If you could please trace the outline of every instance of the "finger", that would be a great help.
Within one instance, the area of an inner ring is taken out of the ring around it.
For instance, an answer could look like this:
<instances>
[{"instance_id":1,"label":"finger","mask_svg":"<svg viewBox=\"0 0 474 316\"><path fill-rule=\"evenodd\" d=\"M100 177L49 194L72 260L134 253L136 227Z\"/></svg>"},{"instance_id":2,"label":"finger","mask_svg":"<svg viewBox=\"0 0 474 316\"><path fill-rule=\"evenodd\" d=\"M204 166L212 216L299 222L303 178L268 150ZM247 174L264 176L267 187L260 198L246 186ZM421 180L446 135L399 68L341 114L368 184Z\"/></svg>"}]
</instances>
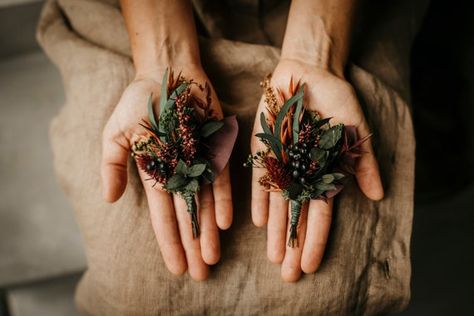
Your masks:
<instances>
[{"instance_id":1,"label":"finger","mask_svg":"<svg viewBox=\"0 0 474 316\"><path fill-rule=\"evenodd\" d=\"M227 165L221 173L215 180L212 186L212 190L214 198L215 208L215 219L219 228L224 230L229 228L232 223L233 212L232 197L230 176L228 163Z\"/></svg>"},{"instance_id":2,"label":"finger","mask_svg":"<svg viewBox=\"0 0 474 316\"><path fill-rule=\"evenodd\" d=\"M268 211L269 209L269 193L264 190L261 186L258 181L266 172L266 170L262 168L252 168L252 193L251 204L252 218L253 222L257 227L261 227L267 223L269 215Z\"/></svg>"},{"instance_id":3,"label":"finger","mask_svg":"<svg viewBox=\"0 0 474 316\"><path fill-rule=\"evenodd\" d=\"M384 194L382 183L379 170L378 164L373 151L371 139L370 138L360 146L363 152L362 156L359 159L356 166L356 178L360 188L367 197L373 200L380 200L383 198ZM364 137L369 134L369 131L365 124L358 127L358 133L360 137Z\"/></svg>"},{"instance_id":4,"label":"finger","mask_svg":"<svg viewBox=\"0 0 474 316\"><path fill-rule=\"evenodd\" d=\"M187 268L186 258L179 234L175 212L172 198L169 193L153 188L149 181L145 181L147 175L140 171L140 174L147 198L150 211L151 221L163 259L169 271L174 274L179 275L183 274Z\"/></svg>"},{"instance_id":5,"label":"finger","mask_svg":"<svg viewBox=\"0 0 474 316\"><path fill-rule=\"evenodd\" d=\"M252 180L251 185L252 189L251 204L251 210L253 223L258 227L260 227L266 224L268 219L269 193L263 189L259 182L260 178L265 175L266 171L264 168L258 168L254 167L252 170ZM262 128L260 122L261 109L265 112L265 107L263 104L264 97L262 96L259 107L257 111L252 133L251 148L252 155L255 155L258 151L266 149L264 145L261 141L257 140L254 135L261 132Z\"/></svg>"},{"instance_id":6,"label":"finger","mask_svg":"<svg viewBox=\"0 0 474 316\"><path fill-rule=\"evenodd\" d=\"M129 143L124 136L117 137L109 133L106 128L103 133L102 148L101 173L103 197L107 202L114 202L120 198L126 188L127 182L127 165L129 150Z\"/></svg>"},{"instance_id":7,"label":"finger","mask_svg":"<svg viewBox=\"0 0 474 316\"><path fill-rule=\"evenodd\" d=\"M201 232L200 240L202 257L205 263L212 265L218 262L220 258L220 247L219 234L216 222L216 215L214 205L214 200L211 186L210 184L206 184L201 187L198 206L200 214Z\"/></svg>"},{"instance_id":8,"label":"finger","mask_svg":"<svg viewBox=\"0 0 474 316\"><path fill-rule=\"evenodd\" d=\"M202 258L200 242L199 238L193 238L191 219L187 209L187 205L181 196L174 194L173 198L179 230L188 265L188 270L191 277L196 280L203 280L207 279L209 272L209 268Z\"/></svg>"},{"instance_id":9,"label":"finger","mask_svg":"<svg viewBox=\"0 0 474 316\"><path fill-rule=\"evenodd\" d=\"M291 247L286 244L286 249L284 259L282 263L281 273L282 279L286 282L295 282L300 278L301 274L301 259L303 248L305 244L305 239L307 223L308 203L304 203L302 207L300 216L297 228L297 243L295 247ZM290 234L289 231L289 226L286 231L287 235L286 238L288 239Z\"/></svg>"},{"instance_id":10,"label":"finger","mask_svg":"<svg viewBox=\"0 0 474 316\"><path fill-rule=\"evenodd\" d=\"M270 261L274 263L281 263L285 255L285 242L288 218L288 202L283 197L280 192L272 192L270 195L269 209L271 210L269 213L267 228L267 256Z\"/></svg>"},{"instance_id":11,"label":"finger","mask_svg":"<svg viewBox=\"0 0 474 316\"><path fill-rule=\"evenodd\" d=\"M329 199L327 202L320 200L314 200L310 201L307 218L307 228L301 263L302 270L306 273L314 273L318 268L323 257L328 237L331 224L332 216L333 199Z\"/></svg>"}]
</instances>

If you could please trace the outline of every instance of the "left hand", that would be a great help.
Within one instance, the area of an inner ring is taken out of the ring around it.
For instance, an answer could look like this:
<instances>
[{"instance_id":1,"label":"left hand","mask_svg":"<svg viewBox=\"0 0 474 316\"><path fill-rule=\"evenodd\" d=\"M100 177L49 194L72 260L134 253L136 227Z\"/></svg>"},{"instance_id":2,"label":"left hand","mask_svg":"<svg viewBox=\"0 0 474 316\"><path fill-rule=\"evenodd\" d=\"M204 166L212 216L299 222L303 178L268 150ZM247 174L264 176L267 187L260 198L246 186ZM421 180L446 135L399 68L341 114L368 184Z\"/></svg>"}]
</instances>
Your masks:
<instances>
[{"instance_id":1,"label":"left hand","mask_svg":"<svg viewBox=\"0 0 474 316\"><path fill-rule=\"evenodd\" d=\"M165 263L170 272L177 275L182 275L187 269L194 280L202 280L207 279L209 272L209 266L217 263L220 258L220 251L219 228L223 230L229 228L232 222L232 201L229 171L228 165L212 184L202 184L199 194L198 200L201 234L199 238L193 238L190 218L184 200L176 194L172 195L162 189L160 185L153 187L153 182L147 181L148 175L138 168L139 173L147 197L151 220L155 235ZM159 98L161 79L165 68L137 77L125 90L120 101L114 110L103 131L103 146L101 170L105 201L113 202L118 200L125 190L127 183L127 165L135 135L144 134L144 128L138 124L148 119L147 104L148 98L152 93L155 98L155 113L159 113ZM187 78L203 84L209 80L201 67L191 67L187 64L186 68L175 65L175 69L183 69L183 75ZM219 119L223 117L219 101L216 95L212 90L212 107Z\"/></svg>"}]
</instances>

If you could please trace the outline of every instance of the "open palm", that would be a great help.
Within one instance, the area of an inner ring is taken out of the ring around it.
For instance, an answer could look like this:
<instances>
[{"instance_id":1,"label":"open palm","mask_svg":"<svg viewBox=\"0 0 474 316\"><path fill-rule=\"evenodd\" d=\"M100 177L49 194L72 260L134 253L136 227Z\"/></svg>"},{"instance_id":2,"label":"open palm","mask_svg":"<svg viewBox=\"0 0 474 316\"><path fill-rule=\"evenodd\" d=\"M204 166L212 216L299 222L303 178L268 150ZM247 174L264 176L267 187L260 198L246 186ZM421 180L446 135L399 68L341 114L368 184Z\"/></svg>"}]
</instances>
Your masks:
<instances>
[{"instance_id":1,"label":"open palm","mask_svg":"<svg viewBox=\"0 0 474 316\"><path fill-rule=\"evenodd\" d=\"M267 192L259 185L258 180L266 171L254 167L252 179L252 216L255 226L262 226L267 224L267 256L271 262L282 264L281 272L283 280L291 282L299 279L302 271L306 273L314 273L319 266L323 256L331 224L333 199L329 199L327 203L321 200L312 200L304 205L298 227L298 247L289 247L286 243L289 233L289 202L285 200L280 192ZM271 85L275 88L280 88L283 92L287 92L291 78L306 84L304 102L309 109L319 112L323 118L332 117L331 124L342 123L355 126L360 137L364 137L370 133L364 116L352 87L348 82L326 70L294 60L281 59L272 76ZM370 139L361 146L365 152L356 165L356 178L360 188L367 197L374 200L380 200L383 196L383 190L376 160L374 156ZM251 143L253 154L264 148L263 144L254 136ZM257 118L261 112L265 112L265 104L262 98L257 111ZM258 119L256 119L253 134L262 132Z\"/></svg>"},{"instance_id":2,"label":"open palm","mask_svg":"<svg viewBox=\"0 0 474 316\"><path fill-rule=\"evenodd\" d=\"M180 275L188 269L192 278L199 280L207 279L209 271L208 265L215 264L220 258L219 229L227 229L232 223L232 210L231 191L228 165L212 184L203 184L199 193L198 206L200 216L201 238L193 238L190 219L187 210L187 206L183 199L175 195L171 195L158 186L152 187L152 183L145 180L149 177L139 169L140 176L146 193L153 227L165 263L170 271L175 274ZM111 203L118 200L125 190L127 183L127 163L130 156L130 149L138 135L144 134L144 129L138 124L148 117L147 110L147 100L152 93L154 101L155 113L159 113L158 102L161 83L155 78L161 78L162 73L151 77L137 78L127 87L104 129L103 134L103 145L101 169L104 194L104 198ZM186 69L183 74L187 79L192 79L201 84L209 81L202 69ZM223 115L216 95L212 90L211 103L215 114L221 119Z\"/></svg>"}]
</instances>

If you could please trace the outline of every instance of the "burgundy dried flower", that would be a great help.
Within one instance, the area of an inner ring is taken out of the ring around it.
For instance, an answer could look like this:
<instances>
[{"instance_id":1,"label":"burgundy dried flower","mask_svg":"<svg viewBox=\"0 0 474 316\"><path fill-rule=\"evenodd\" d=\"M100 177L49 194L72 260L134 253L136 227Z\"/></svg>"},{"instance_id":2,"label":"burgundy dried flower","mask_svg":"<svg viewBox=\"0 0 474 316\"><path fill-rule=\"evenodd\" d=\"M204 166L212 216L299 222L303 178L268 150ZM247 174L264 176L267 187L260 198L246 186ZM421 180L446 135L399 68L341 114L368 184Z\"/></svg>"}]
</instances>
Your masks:
<instances>
[{"instance_id":1,"label":"burgundy dried flower","mask_svg":"<svg viewBox=\"0 0 474 316\"><path fill-rule=\"evenodd\" d=\"M263 162L267 170L269 179L274 186L279 189L283 190L287 188L290 184L292 179L290 172L286 165L282 163L275 158L270 156L265 156Z\"/></svg>"}]
</instances>

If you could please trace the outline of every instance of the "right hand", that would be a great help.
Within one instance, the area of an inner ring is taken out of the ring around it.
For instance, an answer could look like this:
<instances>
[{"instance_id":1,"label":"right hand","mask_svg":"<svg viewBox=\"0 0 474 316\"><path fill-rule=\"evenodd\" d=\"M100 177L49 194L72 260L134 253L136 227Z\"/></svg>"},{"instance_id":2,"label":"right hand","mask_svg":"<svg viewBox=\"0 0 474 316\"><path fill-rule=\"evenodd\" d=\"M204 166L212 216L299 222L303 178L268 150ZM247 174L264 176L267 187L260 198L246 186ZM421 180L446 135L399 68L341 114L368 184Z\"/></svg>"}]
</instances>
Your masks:
<instances>
[{"instance_id":1,"label":"right hand","mask_svg":"<svg viewBox=\"0 0 474 316\"><path fill-rule=\"evenodd\" d=\"M281 264L281 277L288 282L296 282L300 277L302 272L313 273L317 270L322 260L331 224L333 199L329 199L327 203L321 200L311 200L303 206L298 228L298 247L289 247L286 242L289 234L289 228L290 210L288 201L284 199L281 192L266 192L257 181L266 171L261 168L254 168L252 179L252 216L254 224L259 228L267 223L267 256L271 262ZM331 124L342 123L355 126L361 138L371 133L352 86L342 78L329 71L301 61L282 58L272 76L271 83L273 87L287 93L289 83L291 79L305 83L305 103L309 109L320 113L323 118L332 117ZM384 194L377 163L370 139L362 144L363 155L357 162L355 176L362 192L369 198L373 200L381 200ZM259 117L260 113L267 112L263 97L258 108L252 135L262 132ZM265 148L257 137L252 137L251 146L253 154Z\"/></svg>"},{"instance_id":2,"label":"right hand","mask_svg":"<svg viewBox=\"0 0 474 316\"><path fill-rule=\"evenodd\" d=\"M201 185L198 200L198 208L201 230L201 234L199 238L194 239L192 235L191 223L184 200L176 195L172 196L157 185L153 189L151 181L145 181L148 177L143 171L139 170L139 174L147 197L152 224L163 259L169 271L177 275L182 275L187 269L193 279L202 280L208 278L209 269L208 265L216 264L220 258L220 252L219 229L226 229L230 227L232 220L232 206L229 170L228 165L212 184ZM159 113L158 104L160 93L161 80L165 69L160 69L138 77L127 87L103 130L103 143L101 171L104 199L109 202L114 202L120 198L127 186L127 163L130 156L132 146L136 136L144 133L144 128L139 125L143 119L148 120L147 99L153 94L155 113ZM183 75L187 78L203 84L210 81L200 66L186 66L183 70ZM212 107L220 120L223 116L222 111L215 92L212 88ZM182 69L174 67L176 73Z\"/></svg>"}]
</instances>

